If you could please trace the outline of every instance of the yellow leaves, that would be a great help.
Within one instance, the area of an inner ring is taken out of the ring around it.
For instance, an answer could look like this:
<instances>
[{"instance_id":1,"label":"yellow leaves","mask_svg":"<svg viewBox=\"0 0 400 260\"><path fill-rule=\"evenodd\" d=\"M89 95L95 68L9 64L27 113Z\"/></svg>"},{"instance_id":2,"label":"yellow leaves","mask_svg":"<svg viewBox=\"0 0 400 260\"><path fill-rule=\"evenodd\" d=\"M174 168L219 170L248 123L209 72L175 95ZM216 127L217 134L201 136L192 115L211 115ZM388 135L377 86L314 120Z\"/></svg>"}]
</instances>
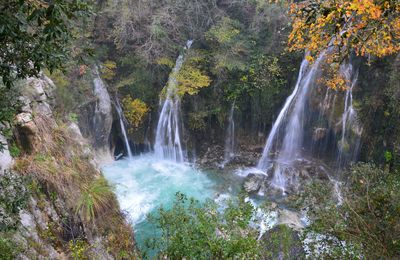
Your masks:
<instances>
[{"instance_id":1,"label":"yellow leaves","mask_svg":"<svg viewBox=\"0 0 400 260\"><path fill-rule=\"evenodd\" d=\"M125 117L132 126L136 128L139 127L149 110L148 106L144 102L139 99L132 99L131 96L127 96L123 98L122 103L124 110L124 115Z\"/></svg>"},{"instance_id":2,"label":"yellow leaves","mask_svg":"<svg viewBox=\"0 0 400 260\"><path fill-rule=\"evenodd\" d=\"M156 64L161 65L165 65L170 68L173 68L174 67L174 63L170 58L166 57L161 57L163 58L158 58L160 59L156 60Z\"/></svg>"},{"instance_id":3,"label":"yellow leaves","mask_svg":"<svg viewBox=\"0 0 400 260\"><path fill-rule=\"evenodd\" d=\"M308 55L305 57L306 59L309 63L313 63L314 62L314 58L312 56Z\"/></svg>"},{"instance_id":4,"label":"yellow leaves","mask_svg":"<svg viewBox=\"0 0 400 260\"><path fill-rule=\"evenodd\" d=\"M107 80L111 80L115 77L116 73L116 70L117 66L115 62L110 60L106 60L102 65L101 71L102 75L103 78Z\"/></svg>"},{"instance_id":5,"label":"yellow leaves","mask_svg":"<svg viewBox=\"0 0 400 260\"><path fill-rule=\"evenodd\" d=\"M355 50L357 55L372 55L380 57L391 55L400 51L400 1L357 0L311 0L292 4L290 12L292 16L292 31L289 36L288 41L290 51L297 50L308 50L313 58L329 46L336 46L333 52L337 52L337 61L342 61L351 52L347 49ZM312 60L309 56L307 59Z\"/></svg>"},{"instance_id":6,"label":"yellow leaves","mask_svg":"<svg viewBox=\"0 0 400 260\"><path fill-rule=\"evenodd\" d=\"M182 96L186 94L193 95L198 93L201 88L209 86L211 82L211 80L208 76L203 74L199 69L191 65L185 64L183 67L176 76L176 80L178 81L178 94Z\"/></svg>"},{"instance_id":7,"label":"yellow leaves","mask_svg":"<svg viewBox=\"0 0 400 260\"><path fill-rule=\"evenodd\" d=\"M327 79L325 83L327 87L328 87L335 90L345 90L347 87L347 83L348 83L344 77L336 74L334 77Z\"/></svg>"}]
</instances>

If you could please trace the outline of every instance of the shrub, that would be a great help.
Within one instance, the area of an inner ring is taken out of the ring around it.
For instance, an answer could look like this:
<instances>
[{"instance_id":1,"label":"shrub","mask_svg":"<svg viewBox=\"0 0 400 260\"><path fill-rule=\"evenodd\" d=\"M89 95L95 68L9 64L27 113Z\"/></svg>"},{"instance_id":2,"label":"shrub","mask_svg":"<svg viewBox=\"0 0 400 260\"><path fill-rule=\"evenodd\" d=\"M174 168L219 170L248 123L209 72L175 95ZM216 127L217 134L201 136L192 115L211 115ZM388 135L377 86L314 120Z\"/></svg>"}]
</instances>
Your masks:
<instances>
[{"instance_id":1,"label":"shrub","mask_svg":"<svg viewBox=\"0 0 400 260\"><path fill-rule=\"evenodd\" d=\"M83 184L82 191L81 195L78 201L76 208L76 213L81 213L85 220L89 222L92 221L104 211L109 208L113 200L114 196L111 188L107 182L104 177L101 176L88 184Z\"/></svg>"},{"instance_id":2,"label":"shrub","mask_svg":"<svg viewBox=\"0 0 400 260\"><path fill-rule=\"evenodd\" d=\"M18 246L10 239L6 237L1 234L0 239L0 259L5 260L11 260L15 259L16 255L18 254L19 250Z\"/></svg>"},{"instance_id":3,"label":"shrub","mask_svg":"<svg viewBox=\"0 0 400 260\"><path fill-rule=\"evenodd\" d=\"M149 110L148 106L144 102L139 99L135 99L133 100L130 96L126 96L128 97L123 98L122 102L124 109L124 114L129 123L136 128L139 127Z\"/></svg>"},{"instance_id":4,"label":"shrub","mask_svg":"<svg viewBox=\"0 0 400 260\"><path fill-rule=\"evenodd\" d=\"M323 207L314 210L314 220L308 231L309 234L316 233L327 235L325 241L331 250L324 253L330 257L339 258L363 255L368 259L396 259L400 257L400 193L398 192L400 187L400 176L398 172L393 172L385 171L372 164L367 164L361 163L352 166L347 174L348 178L342 190L343 199L343 203L339 205L328 203Z\"/></svg>"},{"instance_id":5,"label":"shrub","mask_svg":"<svg viewBox=\"0 0 400 260\"><path fill-rule=\"evenodd\" d=\"M21 155L21 151L19 147L14 144L12 144L9 148L10 155L15 158L16 157L20 156Z\"/></svg>"},{"instance_id":6,"label":"shrub","mask_svg":"<svg viewBox=\"0 0 400 260\"><path fill-rule=\"evenodd\" d=\"M161 229L161 238L151 238L147 243L149 249L157 250L160 257L164 257L170 259L241 259L256 259L260 251L257 242L257 231L249 226L254 210L251 204L240 199L238 202L229 202L225 210L220 210L213 201L208 201L203 204L193 199L188 199L184 194L178 193L172 209L168 210L164 208L160 208L157 214L149 216L149 221Z\"/></svg>"},{"instance_id":7,"label":"shrub","mask_svg":"<svg viewBox=\"0 0 400 260\"><path fill-rule=\"evenodd\" d=\"M15 230L19 223L19 211L25 207L28 203L29 193L26 187L26 180L19 176L7 171L0 175L0 231L4 231Z\"/></svg>"}]
</instances>

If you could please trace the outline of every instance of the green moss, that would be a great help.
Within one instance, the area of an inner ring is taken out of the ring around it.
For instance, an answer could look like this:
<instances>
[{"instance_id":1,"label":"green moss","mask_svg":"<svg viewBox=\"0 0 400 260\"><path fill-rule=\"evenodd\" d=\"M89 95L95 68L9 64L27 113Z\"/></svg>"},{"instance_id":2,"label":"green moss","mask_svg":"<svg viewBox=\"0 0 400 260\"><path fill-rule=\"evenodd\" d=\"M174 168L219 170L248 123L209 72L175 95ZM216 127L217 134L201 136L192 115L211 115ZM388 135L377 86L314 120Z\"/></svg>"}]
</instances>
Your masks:
<instances>
[{"instance_id":1,"label":"green moss","mask_svg":"<svg viewBox=\"0 0 400 260\"><path fill-rule=\"evenodd\" d=\"M3 233L0 233L0 259L5 260L11 260L15 259L17 255L21 250L19 246L13 241L9 238L8 239L7 234Z\"/></svg>"}]
</instances>

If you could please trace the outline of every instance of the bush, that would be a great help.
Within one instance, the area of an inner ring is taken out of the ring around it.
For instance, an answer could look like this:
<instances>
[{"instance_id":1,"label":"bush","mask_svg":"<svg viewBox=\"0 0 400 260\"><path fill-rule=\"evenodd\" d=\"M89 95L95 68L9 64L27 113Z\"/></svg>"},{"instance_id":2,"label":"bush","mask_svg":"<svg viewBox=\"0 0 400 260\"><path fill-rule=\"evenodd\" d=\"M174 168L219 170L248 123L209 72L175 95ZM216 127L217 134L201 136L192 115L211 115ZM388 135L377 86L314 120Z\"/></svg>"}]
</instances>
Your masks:
<instances>
[{"instance_id":1,"label":"bush","mask_svg":"<svg viewBox=\"0 0 400 260\"><path fill-rule=\"evenodd\" d=\"M7 171L0 175L0 232L8 231L16 229L19 223L19 211L27 206L29 195L28 191L26 187L26 181L21 177L17 175Z\"/></svg>"},{"instance_id":2,"label":"bush","mask_svg":"<svg viewBox=\"0 0 400 260\"><path fill-rule=\"evenodd\" d=\"M19 249L15 243L10 239L2 236L4 235L2 234L1 233L0 240L0 259L5 260L14 260L19 251Z\"/></svg>"},{"instance_id":3,"label":"bush","mask_svg":"<svg viewBox=\"0 0 400 260\"><path fill-rule=\"evenodd\" d=\"M76 213L80 212L87 222L92 221L104 211L109 208L113 200L114 196L111 188L107 182L103 177L99 177L88 184L84 184L83 186L81 195L76 207Z\"/></svg>"},{"instance_id":4,"label":"bush","mask_svg":"<svg viewBox=\"0 0 400 260\"><path fill-rule=\"evenodd\" d=\"M325 241L331 249L326 254L330 257L339 258L363 255L368 259L398 259L400 255L400 195L399 191L400 185L400 174L397 172L390 172L381 169L372 164L368 164L361 163L353 166L347 174L348 178L342 190L343 198L343 203L339 205L329 203L315 211L313 224L308 228L309 234L316 233L327 235Z\"/></svg>"},{"instance_id":5,"label":"bush","mask_svg":"<svg viewBox=\"0 0 400 260\"><path fill-rule=\"evenodd\" d=\"M193 199L188 199L184 194L178 193L172 209L168 210L164 208L160 208L157 214L149 216L149 221L161 229L161 237L151 239L147 242L149 249L157 250L160 257L165 257L169 259L245 259L257 259L260 250L257 241L257 230L249 226L254 210L253 206L249 203L241 199L236 202L230 201L225 210L220 209L213 201L208 201L203 204Z\"/></svg>"}]
</instances>

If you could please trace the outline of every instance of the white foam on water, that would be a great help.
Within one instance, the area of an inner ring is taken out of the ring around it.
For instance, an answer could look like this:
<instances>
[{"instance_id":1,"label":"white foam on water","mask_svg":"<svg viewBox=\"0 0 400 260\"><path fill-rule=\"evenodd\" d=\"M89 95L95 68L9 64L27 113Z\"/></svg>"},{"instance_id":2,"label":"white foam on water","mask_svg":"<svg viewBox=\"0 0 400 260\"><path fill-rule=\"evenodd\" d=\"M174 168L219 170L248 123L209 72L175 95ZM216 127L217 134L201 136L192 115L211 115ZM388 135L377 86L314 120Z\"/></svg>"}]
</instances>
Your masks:
<instances>
[{"instance_id":1,"label":"white foam on water","mask_svg":"<svg viewBox=\"0 0 400 260\"><path fill-rule=\"evenodd\" d=\"M213 187L213 182L203 173L187 165L164 160L160 161L150 153L149 155L135 157L131 160L121 160L114 163L103 168L104 175L111 184L115 185L115 191L122 210L128 212L130 221L135 225L145 220L147 214L161 206L169 207L173 202L177 191L181 192L190 197L193 197L201 201L207 198L211 198L214 194Z\"/></svg>"}]
</instances>

